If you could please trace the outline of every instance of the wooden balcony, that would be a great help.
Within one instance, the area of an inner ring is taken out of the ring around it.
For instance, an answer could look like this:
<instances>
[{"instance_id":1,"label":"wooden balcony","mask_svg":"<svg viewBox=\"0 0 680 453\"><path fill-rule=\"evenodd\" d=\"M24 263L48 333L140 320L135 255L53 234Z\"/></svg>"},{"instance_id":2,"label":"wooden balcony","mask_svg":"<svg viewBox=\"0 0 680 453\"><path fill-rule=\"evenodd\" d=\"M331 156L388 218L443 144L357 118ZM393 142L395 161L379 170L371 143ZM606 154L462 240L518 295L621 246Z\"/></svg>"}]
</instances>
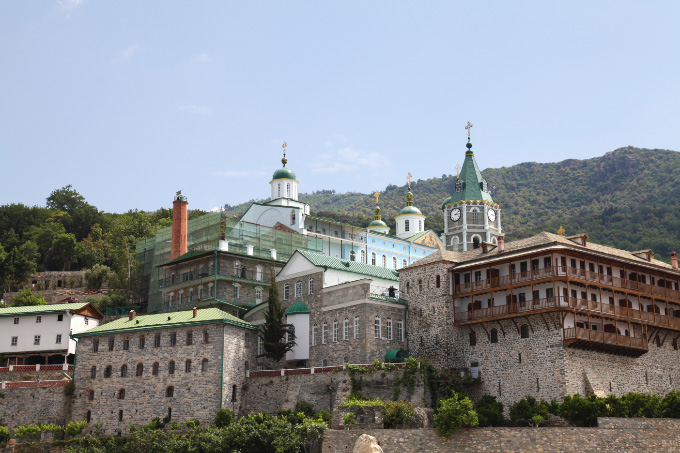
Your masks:
<instances>
[{"instance_id":1,"label":"wooden balcony","mask_svg":"<svg viewBox=\"0 0 680 453\"><path fill-rule=\"evenodd\" d=\"M567 347L626 355L638 357L648 351L648 344L645 337L632 337L608 332L591 330L577 327L564 329L563 345Z\"/></svg>"},{"instance_id":2,"label":"wooden balcony","mask_svg":"<svg viewBox=\"0 0 680 453\"><path fill-rule=\"evenodd\" d=\"M652 285L645 283L598 273L576 268L559 266L555 267L543 268L509 275L455 285L454 290L454 296L464 295L464 294L481 292L493 289L502 289L506 287L517 286L522 283L536 282L541 280L554 278L579 280L585 283L592 282L600 285L638 292L647 295L661 297L680 301L680 291L667 287Z\"/></svg>"}]
</instances>

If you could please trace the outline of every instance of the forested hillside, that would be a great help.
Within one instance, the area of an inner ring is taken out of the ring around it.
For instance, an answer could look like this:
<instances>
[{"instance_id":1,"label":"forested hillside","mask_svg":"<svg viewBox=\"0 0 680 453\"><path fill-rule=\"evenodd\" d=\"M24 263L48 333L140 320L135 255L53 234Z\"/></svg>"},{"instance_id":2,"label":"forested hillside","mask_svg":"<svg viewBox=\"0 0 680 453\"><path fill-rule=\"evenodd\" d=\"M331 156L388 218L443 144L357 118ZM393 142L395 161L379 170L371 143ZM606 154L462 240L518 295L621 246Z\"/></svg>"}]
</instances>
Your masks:
<instances>
[{"instance_id":1,"label":"forested hillside","mask_svg":"<svg viewBox=\"0 0 680 453\"><path fill-rule=\"evenodd\" d=\"M600 157L584 160L567 160L549 164L524 163L509 167L485 169L482 173L493 189L492 197L502 208L503 226L509 240L518 239L544 230L554 232L562 225L568 234L587 232L593 241L629 250L652 248L659 259L668 260L671 250L680 250L680 153L674 151L641 149L626 146ZM300 194L300 200L310 203L314 214L332 218L349 223L365 226L371 221L375 202L371 194ZM441 203L453 190L456 175L442 175L441 177L415 181L412 185L416 205L428 217L427 226L439 232L443 229ZM380 203L384 220L394 229L393 218L404 205L405 186L390 185L381 194ZM234 214L243 212L248 205L239 205L229 210ZM481 154L477 159L481 167L485 162Z\"/></svg>"}]
</instances>

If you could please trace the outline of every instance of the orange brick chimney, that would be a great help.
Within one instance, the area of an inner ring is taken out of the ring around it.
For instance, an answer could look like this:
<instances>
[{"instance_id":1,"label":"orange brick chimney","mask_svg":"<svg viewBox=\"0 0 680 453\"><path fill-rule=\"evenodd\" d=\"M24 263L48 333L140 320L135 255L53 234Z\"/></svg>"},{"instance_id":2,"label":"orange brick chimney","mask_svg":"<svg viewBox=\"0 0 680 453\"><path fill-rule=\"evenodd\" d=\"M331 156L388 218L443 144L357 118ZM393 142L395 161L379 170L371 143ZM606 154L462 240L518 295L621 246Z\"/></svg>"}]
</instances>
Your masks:
<instances>
[{"instance_id":1,"label":"orange brick chimney","mask_svg":"<svg viewBox=\"0 0 680 453\"><path fill-rule=\"evenodd\" d=\"M679 268L678 261L677 253L674 251L672 252L671 253L671 263L673 268L677 270Z\"/></svg>"},{"instance_id":2,"label":"orange brick chimney","mask_svg":"<svg viewBox=\"0 0 680 453\"><path fill-rule=\"evenodd\" d=\"M136 316L136 314L135 310L131 310L129 313L129 320L133 320Z\"/></svg>"},{"instance_id":3,"label":"orange brick chimney","mask_svg":"<svg viewBox=\"0 0 680 453\"><path fill-rule=\"evenodd\" d=\"M173 206L172 242L171 243L171 253L170 260L174 259L188 252L188 203L187 198L178 191L174 199Z\"/></svg>"},{"instance_id":4,"label":"orange brick chimney","mask_svg":"<svg viewBox=\"0 0 680 453\"><path fill-rule=\"evenodd\" d=\"M498 236L497 239L498 248L498 252L504 252L505 250L505 245L504 236Z\"/></svg>"}]
</instances>

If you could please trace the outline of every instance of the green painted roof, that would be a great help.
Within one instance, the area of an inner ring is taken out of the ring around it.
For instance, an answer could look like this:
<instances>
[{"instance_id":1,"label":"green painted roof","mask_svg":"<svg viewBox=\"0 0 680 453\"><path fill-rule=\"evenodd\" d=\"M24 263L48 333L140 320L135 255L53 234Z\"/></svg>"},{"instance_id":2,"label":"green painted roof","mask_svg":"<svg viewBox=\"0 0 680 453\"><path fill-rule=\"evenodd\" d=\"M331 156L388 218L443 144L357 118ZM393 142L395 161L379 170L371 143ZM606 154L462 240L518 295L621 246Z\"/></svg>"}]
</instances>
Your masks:
<instances>
[{"instance_id":1,"label":"green painted roof","mask_svg":"<svg viewBox=\"0 0 680 453\"><path fill-rule=\"evenodd\" d=\"M474 154L471 150L472 145L468 142L467 146L468 150L465 155L464 163L460 172L458 180L462 181L462 191L456 193L454 184L454 193L442 203L442 210L445 210L447 204L457 203L469 200L472 201L481 201L493 203L490 192L482 190L484 180L478 167L475 159Z\"/></svg>"},{"instance_id":2,"label":"green painted roof","mask_svg":"<svg viewBox=\"0 0 680 453\"><path fill-rule=\"evenodd\" d=\"M380 220L374 220L367 226L370 227L388 227L386 223L384 221Z\"/></svg>"},{"instance_id":3,"label":"green painted roof","mask_svg":"<svg viewBox=\"0 0 680 453\"><path fill-rule=\"evenodd\" d=\"M285 313L285 315L305 314L309 314L311 313L307 305L302 301L296 301L291 305Z\"/></svg>"},{"instance_id":4,"label":"green painted roof","mask_svg":"<svg viewBox=\"0 0 680 453\"><path fill-rule=\"evenodd\" d=\"M0 317L6 316L27 315L34 315L47 313L72 311L80 309L88 305L88 302L81 302L79 303L53 304L51 305L37 305L33 306L11 307L0 309Z\"/></svg>"},{"instance_id":5,"label":"green painted roof","mask_svg":"<svg viewBox=\"0 0 680 453\"><path fill-rule=\"evenodd\" d=\"M289 179L296 180L296 176L294 172L290 169L285 167L282 167L274 172L272 179L274 180L277 179Z\"/></svg>"},{"instance_id":6,"label":"green painted roof","mask_svg":"<svg viewBox=\"0 0 680 453\"><path fill-rule=\"evenodd\" d=\"M422 213L419 209L414 206L406 206L399 211L399 215L408 214L413 214L422 215Z\"/></svg>"},{"instance_id":7,"label":"green painted roof","mask_svg":"<svg viewBox=\"0 0 680 453\"><path fill-rule=\"evenodd\" d=\"M318 253L298 250L295 253L299 253L311 262L313 265L325 268L361 274L370 277L395 281L399 281L399 276L396 271L389 269L353 261L344 260L328 256Z\"/></svg>"},{"instance_id":8,"label":"green painted roof","mask_svg":"<svg viewBox=\"0 0 680 453\"><path fill-rule=\"evenodd\" d=\"M385 361L398 361L396 360L402 361L410 357L409 351L405 350L389 350L385 355Z\"/></svg>"},{"instance_id":9,"label":"green painted roof","mask_svg":"<svg viewBox=\"0 0 680 453\"><path fill-rule=\"evenodd\" d=\"M139 331L163 328L179 327L196 324L199 325L203 324L224 323L255 330L256 327L244 321L217 308L197 309L197 316L193 318L193 310L188 310L177 312L172 312L159 314L139 315L131 320L127 316L99 326L81 333L72 336L76 338L84 336L100 335L132 331Z\"/></svg>"}]
</instances>

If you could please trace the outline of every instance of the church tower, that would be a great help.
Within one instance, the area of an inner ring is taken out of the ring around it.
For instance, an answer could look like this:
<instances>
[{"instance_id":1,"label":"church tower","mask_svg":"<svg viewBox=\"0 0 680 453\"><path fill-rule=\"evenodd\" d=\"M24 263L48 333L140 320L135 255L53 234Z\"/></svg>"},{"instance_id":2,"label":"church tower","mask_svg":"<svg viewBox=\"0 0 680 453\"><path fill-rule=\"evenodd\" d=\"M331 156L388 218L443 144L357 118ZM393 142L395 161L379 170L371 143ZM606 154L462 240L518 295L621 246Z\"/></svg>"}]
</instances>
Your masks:
<instances>
[{"instance_id":1,"label":"church tower","mask_svg":"<svg viewBox=\"0 0 680 453\"><path fill-rule=\"evenodd\" d=\"M291 199L297 201L298 199L298 181L295 174L291 169L286 167L287 162L286 155L286 150L287 144L285 140L282 146L283 150L283 157L281 161L283 165L283 167L275 171L270 182L271 190L271 195L270 200L275 200L281 198Z\"/></svg>"},{"instance_id":2,"label":"church tower","mask_svg":"<svg viewBox=\"0 0 680 453\"><path fill-rule=\"evenodd\" d=\"M376 199L376 206L374 210L374 220L367 226L367 230L373 232L385 234L389 234L390 228L385 222L381 220L381 210L378 203L380 192L376 192L374 195Z\"/></svg>"},{"instance_id":3,"label":"church tower","mask_svg":"<svg viewBox=\"0 0 680 453\"><path fill-rule=\"evenodd\" d=\"M453 194L441 203L444 216L444 233L442 239L447 250L454 251L466 251L480 246L482 242L497 243L497 237L502 235L501 218L501 210L498 204L493 202L487 182L483 178L475 160L470 139L470 129L473 125L467 122L468 140L464 163L458 174Z\"/></svg>"},{"instance_id":4,"label":"church tower","mask_svg":"<svg viewBox=\"0 0 680 453\"><path fill-rule=\"evenodd\" d=\"M424 231L425 231L425 217L419 209L414 206L413 199L414 197L410 187L411 182L410 181L412 175L408 172L408 190L406 194L406 205L395 218L396 224L396 236L401 239L406 239Z\"/></svg>"}]
</instances>

